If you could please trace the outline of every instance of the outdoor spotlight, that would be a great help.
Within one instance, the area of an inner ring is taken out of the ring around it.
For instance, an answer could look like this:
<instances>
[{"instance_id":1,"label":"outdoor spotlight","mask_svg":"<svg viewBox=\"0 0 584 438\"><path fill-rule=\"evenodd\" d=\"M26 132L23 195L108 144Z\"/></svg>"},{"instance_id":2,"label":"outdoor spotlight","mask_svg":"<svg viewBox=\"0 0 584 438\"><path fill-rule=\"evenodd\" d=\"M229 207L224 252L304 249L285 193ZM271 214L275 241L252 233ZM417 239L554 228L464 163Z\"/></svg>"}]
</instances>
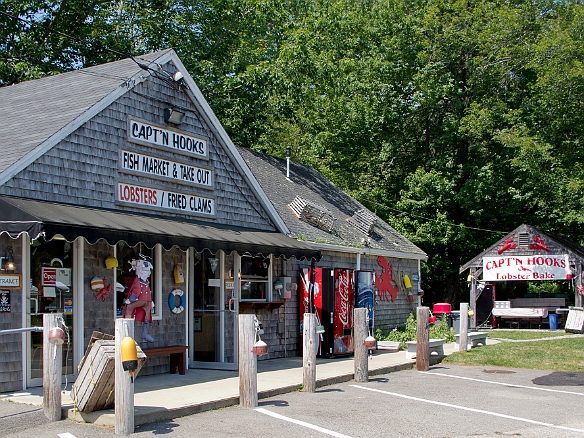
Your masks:
<instances>
[{"instance_id":1,"label":"outdoor spotlight","mask_svg":"<svg viewBox=\"0 0 584 438\"><path fill-rule=\"evenodd\" d=\"M173 108L166 108L164 111L164 119L166 123L171 123L177 125L182 123L185 115L185 113Z\"/></svg>"}]
</instances>

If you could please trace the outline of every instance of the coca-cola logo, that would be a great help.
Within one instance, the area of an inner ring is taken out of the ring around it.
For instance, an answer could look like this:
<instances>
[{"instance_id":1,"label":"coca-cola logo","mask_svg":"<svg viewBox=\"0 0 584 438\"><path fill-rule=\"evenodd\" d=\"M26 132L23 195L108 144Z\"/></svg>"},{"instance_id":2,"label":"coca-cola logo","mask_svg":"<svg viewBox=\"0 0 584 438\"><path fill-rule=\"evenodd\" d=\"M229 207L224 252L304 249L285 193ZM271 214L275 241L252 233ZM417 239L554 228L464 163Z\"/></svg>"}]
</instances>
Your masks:
<instances>
[{"instance_id":1,"label":"coca-cola logo","mask_svg":"<svg viewBox=\"0 0 584 438\"><path fill-rule=\"evenodd\" d=\"M340 299L340 312L339 319L343 326L349 326L349 280L348 275L340 274L338 278L338 288Z\"/></svg>"}]
</instances>

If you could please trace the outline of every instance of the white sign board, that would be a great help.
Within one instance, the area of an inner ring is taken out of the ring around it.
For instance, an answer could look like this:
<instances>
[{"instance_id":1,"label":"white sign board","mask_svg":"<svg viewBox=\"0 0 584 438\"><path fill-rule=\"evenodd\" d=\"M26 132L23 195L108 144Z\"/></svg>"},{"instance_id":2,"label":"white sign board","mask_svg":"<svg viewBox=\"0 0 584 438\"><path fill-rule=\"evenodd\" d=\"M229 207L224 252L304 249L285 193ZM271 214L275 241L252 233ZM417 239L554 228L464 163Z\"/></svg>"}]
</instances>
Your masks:
<instances>
[{"instance_id":1,"label":"white sign board","mask_svg":"<svg viewBox=\"0 0 584 438\"><path fill-rule=\"evenodd\" d=\"M5 275L0 275L0 287L7 288L19 288L20 286L20 279L21 279L20 275L16 274L3 274Z\"/></svg>"},{"instance_id":2,"label":"white sign board","mask_svg":"<svg viewBox=\"0 0 584 438\"><path fill-rule=\"evenodd\" d=\"M584 309L576 307L571 307L569 311L565 326L565 331L575 333L584 333Z\"/></svg>"},{"instance_id":3,"label":"white sign board","mask_svg":"<svg viewBox=\"0 0 584 438\"><path fill-rule=\"evenodd\" d=\"M156 178L169 179L182 183L204 186L206 188L213 188L213 175L211 170L204 168L181 163L136 152L122 150L120 163L123 170L136 172Z\"/></svg>"},{"instance_id":4,"label":"white sign board","mask_svg":"<svg viewBox=\"0 0 584 438\"><path fill-rule=\"evenodd\" d=\"M119 202L151 208L158 210L170 210L179 211L183 213L211 216L215 216L215 200L212 198L203 197L192 194L184 194L160 189L143 187L134 184L122 183L118 183L117 199Z\"/></svg>"},{"instance_id":5,"label":"white sign board","mask_svg":"<svg viewBox=\"0 0 584 438\"><path fill-rule=\"evenodd\" d=\"M488 257L483 257L483 280L488 281L527 280L565 280L569 270L569 256L565 255L544 255L522 256L510 256Z\"/></svg>"},{"instance_id":6,"label":"white sign board","mask_svg":"<svg viewBox=\"0 0 584 438\"><path fill-rule=\"evenodd\" d=\"M208 159L208 148L207 139L196 137L189 133L171 130L135 120L129 119L128 140L137 143L151 145L199 158L204 159Z\"/></svg>"}]
</instances>

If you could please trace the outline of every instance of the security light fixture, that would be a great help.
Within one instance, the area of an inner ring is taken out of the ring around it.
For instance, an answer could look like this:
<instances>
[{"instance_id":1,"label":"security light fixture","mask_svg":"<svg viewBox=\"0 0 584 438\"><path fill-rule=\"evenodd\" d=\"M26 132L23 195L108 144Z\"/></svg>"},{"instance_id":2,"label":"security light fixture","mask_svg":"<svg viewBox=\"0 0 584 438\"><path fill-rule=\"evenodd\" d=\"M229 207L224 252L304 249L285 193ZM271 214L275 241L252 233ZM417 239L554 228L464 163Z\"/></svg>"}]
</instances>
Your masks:
<instances>
[{"instance_id":1,"label":"security light fixture","mask_svg":"<svg viewBox=\"0 0 584 438\"><path fill-rule=\"evenodd\" d=\"M166 123L171 123L177 125L182 123L185 115L185 113L177 110L178 109L172 108L166 108L164 111L164 119Z\"/></svg>"},{"instance_id":2,"label":"security light fixture","mask_svg":"<svg viewBox=\"0 0 584 438\"><path fill-rule=\"evenodd\" d=\"M181 81L184 77L184 76L180 71L176 71L173 76L173 79L176 83L177 82Z\"/></svg>"}]
</instances>

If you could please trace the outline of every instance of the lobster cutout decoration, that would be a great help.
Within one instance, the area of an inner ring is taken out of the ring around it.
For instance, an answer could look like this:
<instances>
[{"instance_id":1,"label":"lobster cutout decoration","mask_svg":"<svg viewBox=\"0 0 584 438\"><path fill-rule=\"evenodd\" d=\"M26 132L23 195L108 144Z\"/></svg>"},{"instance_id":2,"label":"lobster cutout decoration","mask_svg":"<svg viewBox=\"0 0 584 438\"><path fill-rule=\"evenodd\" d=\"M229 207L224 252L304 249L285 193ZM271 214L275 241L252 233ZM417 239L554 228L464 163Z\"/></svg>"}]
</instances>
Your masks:
<instances>
[{"instance_id":1,"label":"lobster cutout decoration","mask_svg":"<svg viewBox=\"0 0 584 438\"><path fill-rule=\"evenodd\" d=\"M509 237L505 242L503 246L497 250L498 254L500 254L504 252L505 251L517 248L517 244L513 243L513 237Z\"/></svg>"},{"instance_id":2,"label":"lobster cutout decoration","mask_svg":"<svg viewBox=\"0 0 584 438\"><path fill-rule=\"evenodd\" d=\"M543 250L547 252L550 252L550 247L546 246L544 241L542 240L537 236L535 236L534 239L535 244L530 244L530 248L536 250Z\"/></svg>"}]
</instances>

